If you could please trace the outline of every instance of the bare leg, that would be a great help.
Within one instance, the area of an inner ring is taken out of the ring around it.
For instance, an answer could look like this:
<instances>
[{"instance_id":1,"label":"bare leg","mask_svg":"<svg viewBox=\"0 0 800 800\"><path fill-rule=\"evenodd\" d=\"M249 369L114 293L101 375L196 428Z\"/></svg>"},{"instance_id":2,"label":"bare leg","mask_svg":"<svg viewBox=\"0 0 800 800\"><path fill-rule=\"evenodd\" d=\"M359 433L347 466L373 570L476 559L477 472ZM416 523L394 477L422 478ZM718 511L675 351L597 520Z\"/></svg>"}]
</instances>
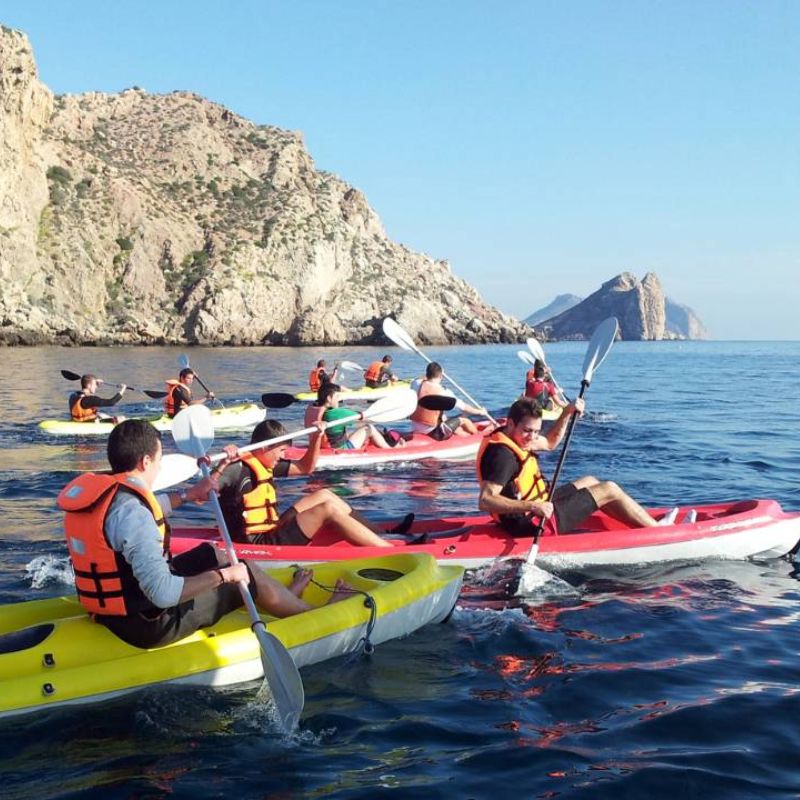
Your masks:
<instances>
[{"instance_id":1,"label":"bare leg","mask_svg":"<svg viewBox=\"0 0 800 800\"><path fill-rule=\"evenodd\" d=\"M361 449L364 445L366 441L368 433L366 428L362 427L358 427L348 438L355 449Z\"/></svg>"},{"instance_id":2,"label":"bare leg","mask_svg":"<svg viewBox=\"0 0 800 800\"><path fill-rule=\"evenodd\" d=\"M380 538L372 528L353 515L352 508L338 496L328 490L321 490L306 498L303 498L294 505L297 512L297 522L304 534L310 539L326 525L331 525L348 541L359 546L392 547L391 543Z\"/></svg>"},{"instance_id":3,"label":"bare leg","mask_svg":"<svg viewBox=\"0 0 800 800\"><path fill-rule=\"evenodd\" d=\"M296 597L301 597L303 592L313 577L313 571L305 568L298 568L294 574L293 579L288 588Z\"/></svg>"},{"instance_id":4,"label":"bare leg","mask_svg":"<svg viewBox=\"0 0 800 800\"><path fill-rule=\"evenodd\" d=\"M615 483L611 481L602 481L582 488L588 488L592 495L598 507L613 518L631 527L650 527L658 524L643 507L627 494Z\"/></svg>"},{"instance_id":5,"label":"bare leg","mask_svg":"<svg viewBox=\"0 0 800 800\"><path fill-rule=\"evenodd\" d=\"M312 609L312 606L294 594L286 587L254 566L251 570L254 576L257 589L256 603L263 611L280 618L291 616Z\"/></svg>"},{"instance_id":6,"label":"bare leg","mask_svg":"<svg viewBox=\"0 0 800 800\"><path fill-rule=\"evenodd\" d=\"M365 430L367 431L371 442L376 446L382 449L388 449L390 446L385 440L383 436L372 424L366 426Z\"/></svg>"},{"instance_id":7,"label":"bare leg","mask_svg":"<svg viewBox=\"0 0 800 800\"><path fill-rule=\"evenodd\" d=\"M459 436L467 436L476 434L478 430L477 426L469 419L465 417L460 417L457 422L457 425L454 430L454 433Z\"/></svg>"}]
</instances>

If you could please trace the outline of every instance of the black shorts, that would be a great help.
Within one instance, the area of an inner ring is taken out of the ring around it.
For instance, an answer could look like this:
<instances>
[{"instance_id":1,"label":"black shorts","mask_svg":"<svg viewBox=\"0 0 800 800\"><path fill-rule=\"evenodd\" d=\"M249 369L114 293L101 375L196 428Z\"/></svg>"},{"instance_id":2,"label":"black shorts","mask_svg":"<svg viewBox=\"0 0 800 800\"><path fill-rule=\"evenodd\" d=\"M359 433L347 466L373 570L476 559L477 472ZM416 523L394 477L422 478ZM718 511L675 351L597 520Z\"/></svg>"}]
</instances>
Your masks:
<instances>
[{"instance_id":1,"label":"black shorts","mask_svg":"<svg viewBox=\"0 0 800 800\"><path fill-rule=\"evenodd\" d=\"M187 637L199 629L212 625L226 614L242 606L243 602L238 584L228 582L178 605L164 610L154 609L153 615L146 612L121 616L96 615L95 620L104 625L122 640L133 646L145 649L164 646L174 641ZM188 577L202 573L228 563L225 554L209 544L203 544L173 558L171 565L172 572L183 577ZM249 589L255 600L256 585L251 571Z\"/></svg>"},{"instance_id":2,"label":"black shorts","mask_svg":"<svg viewBox=\"0 0 800 800\"><path fill-rule=\"evenodd\" d=\"M310 540L303 532L297 520L297 510L292 506L282 513L278 521L276 528L269 532L248 537L248 541L255 544L287 545L296 546L305 546L309 544Z\"/></svg>"},{"instance_id":3,"label":"black shorts","mask_svg":"<svg viewBox=\"0 0 800 800\"><path fill-rule=\"evenodd\" d=\"M578 489L574 484L570 483L556 489L552 499L558 533L567 533L578 527L589 516L597 510L597 506L590 491L586 488ZM539 518L520 515L510 515L501 518L500 523L503 528L514 536L524 537L533 535L539 523Z\"/></svg>"},{"instance_id":4,"label":"black shorts","mask_svg":"<svg viewBox=\"0 0 800 800\"><path fill-rule=\"evenodd\" d=\"M586 488L578 489L574 484L570 483L557 488L552 498L554 506L558 533L567 533L577 528L589 516L597 510L597 506L591 492Z\"/></svg>"}]
</instances>

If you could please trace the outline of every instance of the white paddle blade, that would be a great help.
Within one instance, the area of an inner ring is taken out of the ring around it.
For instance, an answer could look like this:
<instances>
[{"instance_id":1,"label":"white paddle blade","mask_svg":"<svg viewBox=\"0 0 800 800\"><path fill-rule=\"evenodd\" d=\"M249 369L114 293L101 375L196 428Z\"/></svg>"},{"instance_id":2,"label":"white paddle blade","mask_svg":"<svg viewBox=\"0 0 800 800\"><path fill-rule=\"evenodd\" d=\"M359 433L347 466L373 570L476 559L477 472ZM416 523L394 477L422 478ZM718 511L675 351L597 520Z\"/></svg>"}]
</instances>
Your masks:
<instances>
[{"instance_id":1,"label":"white paddle blade","mask_svg":"<svg viewBox=\"0 0 800 800\"><path fill-rule=\"evenodd\" d=\"M355 362L346 360L343 360L340 364L341 369L349 371L358 372L364 372L366 368L364 368Z\"/></svg>"},{"instance_id":2,"label":"white paddle blade","mask_svg":"<svg viewBox=\"0 0 800 800\"><path fill-rule=\"evenodd\" d=\"M200 404L186 407L175 416L172 422L172 433L173 439L180 452L198 459L204 456L214 441L214 429L210 409Z\"/></svg>"},{"instance_id":3,"label":"white paddle blade","mask_svg":"<svg viewBox=\"0 0 800 800\"><path fill-rule=\"evenodd\" d=\"M526 340L527 345L534 359L539 360L546 364L546 360L543 348L537 339L531 337Z\"/></svg>"},{"instance_id":4,"label":"white paddle blade","mask_svg":"<svg viewBox=\"0 0 800 800\"><path fill-rule=\"evenodd\" d=\"M605 359L614 343L619 329L618 322L614 316L603 321L596 329L589 343L583 366L584 375L583 379L587 384L591 383L594 372Z\"/></svg>"},{"instance_id":5,"label":"white paddle blade","mask_svg":"<svg viewBox=\"0 0 800 800\"><path fill-rule=\"evenodd\" d=\"M182 353L178 358L178 364L181 369L187 369L190 365L190 361L188 356Z\"/></svg>"},{"instance_id":6,"label":"white paddle blade","mask_svg":"<svg viewBox=\"0 0 800 800\"><path fill-rule=\"evenodd\" d=\"M304 687L297 667L286 647L261 624L254 624L253 629L261 648L261 658L265 680L269 687L281 727L285 731L290 732L297 728L304 704Z\"/></svg>"},{"instance_id":7,"label":"white paddle blade","mask_svg":"<svg viewBox=\"0 0 800 800\"><path fill-rule=\"evenodd\" d=\"M411 336L393 319L388 317L383 320L382 327L384 334L396 345L402 349L411 352L418 352Z\"/></svg>"},{"instance_id":8,"label":"white paddle blade","mask_svg":"<svg viewBox=\"0 0 800 800\"><path fill-rule=\"evenodd\" d=\"M410 389L396 389L389 395L376 401L364 413L364 419L372 422L381 423L391 422L406 418L415 412L418 398L416 392Z\"/></svg>"},{"instance_id":9,"label":"white paddle blade","mask_svg":"<svg viewBox=\"0 0 800 800\"><path fill-rule=\"evenodd\" d=\"M169 454L162 457L161 467L152 487L154 492L158 492L192 479L198 472L197 460L187 455L177 454Z\"/></svg>"},{"instance_id":10,"label":"white paddle blade","mask_svg":"<svg viewBox=\"0 0 800 800\"><path fill-rule=\"evenodd\" d=\"M529 365L533 366L536 360L534 356L530 352L526 351L519 350L517 353L518 358L523 362Z\"/></svg>"}]
</instances>

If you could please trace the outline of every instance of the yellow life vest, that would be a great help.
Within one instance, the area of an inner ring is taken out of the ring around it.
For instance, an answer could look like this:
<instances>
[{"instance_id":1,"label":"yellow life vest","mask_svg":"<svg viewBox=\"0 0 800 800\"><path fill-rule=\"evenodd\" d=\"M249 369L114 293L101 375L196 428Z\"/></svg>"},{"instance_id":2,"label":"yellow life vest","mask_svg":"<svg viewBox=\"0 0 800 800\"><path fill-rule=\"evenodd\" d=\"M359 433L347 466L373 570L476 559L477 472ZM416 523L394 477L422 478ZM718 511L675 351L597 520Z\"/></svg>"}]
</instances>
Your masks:
<instances>
[{"instance_id":1,"label":"yellow life vest","mask_svg":"<svg viewBox=\"0 0 800 800\"><path fill-rule=\"evenodd\" d=\"M249 537L270 532L276 528L279 517L276 489L273 478L273 470L264 466L257 456L251 453L242 454L241 460L244 465L252 471L253 485L252 491L242 494L244 530L245 535Z\"/></svg>"},{"instance_id":2,"label":"yellow life vest","mask_svg":"<svg viewBox=\"0 0 800 800\"><path fill-rule=\"evenodd\" d=\"M514 479L515 499L538 501L542 502L550 499L547 484L540 470L537 459L531 452L523 450L509 437L499 430L482 440L477 456L476 465L479 481L485 480L480 471L481 459L486 449L490 446L503 446L510 450L515 456L519 464L519 471ZM495 519L499 519L499 515L491 514Z\"/></svg>"},{"instance_id":3,"label":"yellow life vest","mask_svg":"<svg viewBox=\"0 0 800 800\"><path fill-rule=\"evenodd\" d=\"M152 513L157 524L165 555L169 556L169 530L160 505L153 494L136 483L128 473L112 474L83 473L65 486L57 498L57 505L65 512L64 527L68 548L74 571L76 588L79 600L90 613L119 616L135 612L151 605L142 592L130 566L121 554L111 547L105 535L104 526L107 513L118 491L123 490L134 494Z\"/></svg>"}]
</instances>

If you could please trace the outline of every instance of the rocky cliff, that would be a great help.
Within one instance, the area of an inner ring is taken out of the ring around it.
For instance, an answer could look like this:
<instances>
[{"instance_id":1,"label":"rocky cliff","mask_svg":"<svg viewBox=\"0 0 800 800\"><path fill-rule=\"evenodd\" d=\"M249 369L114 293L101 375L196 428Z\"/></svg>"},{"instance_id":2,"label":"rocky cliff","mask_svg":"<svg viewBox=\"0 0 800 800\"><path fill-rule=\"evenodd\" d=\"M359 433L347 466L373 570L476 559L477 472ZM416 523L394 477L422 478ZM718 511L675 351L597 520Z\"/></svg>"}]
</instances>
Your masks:
<instances>
[{"instance_id":1,"label":"rocky cliff","mask_svg":"<svg viewBox=\"0 0 800 800\"><path fill-rule=\"evenodd\" d=\"M681 321L676 309L681 307L668 303L658 278L654 273L647 273L641 282L633 274L626 272L603 284L599 290L568 310L543 322L537 329L538 334L546 338L561 339L588 339L601 321L610 316L616 316L619 321L621 338L627 340L657 340L675 338L705 338L705 330L690 309L685 309L692 315ZM674 326L682 325L695 335L682 337L677 328L670 329L667 323L667 309L669 304L673 309Z\"/></svg>"},{"instance_id":2,"label":"rocky cliff","mask_svg":"<svg viewBox=\"0 0 800 800\"><path fill-rule=\"evenodd\" d=\"M23 34L4 28L0 32L0 275L0 338L2 342L281 344L367 343L380 340L380 319L391 314L421 343L521 341L532 329L483 302L476 290L452 274L447 263L412 251L390 240L363 194L334 175L317 170L298 133L254 123L187 91L156 97L134 87L121 93L55 97L39 80L29 43Z\"/></svg>"}]
</instances>

